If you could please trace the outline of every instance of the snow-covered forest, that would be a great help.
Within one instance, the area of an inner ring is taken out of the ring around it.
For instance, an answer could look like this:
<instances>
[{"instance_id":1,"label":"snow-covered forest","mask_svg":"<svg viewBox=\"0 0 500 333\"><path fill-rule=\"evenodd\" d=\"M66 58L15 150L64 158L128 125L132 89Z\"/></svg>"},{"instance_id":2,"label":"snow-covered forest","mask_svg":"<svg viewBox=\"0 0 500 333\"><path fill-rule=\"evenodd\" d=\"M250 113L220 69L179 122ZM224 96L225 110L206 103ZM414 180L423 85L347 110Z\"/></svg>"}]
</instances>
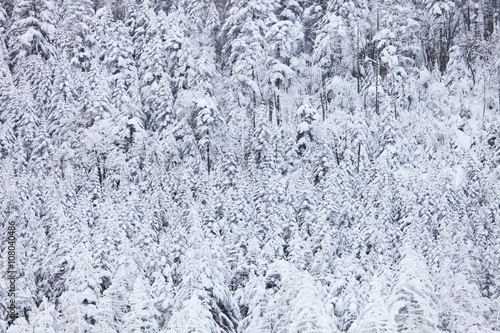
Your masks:
<instances>
[{"instance_id":1,"label":"snow-covered forest","mask_svg":"<svg viewBox=\"0 0 500 333\"><path fill-rule=\"evenodd\" d=\"M500 3L492 0L0 0L0 332L94 332L243 333L430 332L479 333L500 332ZM12 323L9 313L8 225L15 225L15 308L20 317Z\"/></svg>"}]
</instances>

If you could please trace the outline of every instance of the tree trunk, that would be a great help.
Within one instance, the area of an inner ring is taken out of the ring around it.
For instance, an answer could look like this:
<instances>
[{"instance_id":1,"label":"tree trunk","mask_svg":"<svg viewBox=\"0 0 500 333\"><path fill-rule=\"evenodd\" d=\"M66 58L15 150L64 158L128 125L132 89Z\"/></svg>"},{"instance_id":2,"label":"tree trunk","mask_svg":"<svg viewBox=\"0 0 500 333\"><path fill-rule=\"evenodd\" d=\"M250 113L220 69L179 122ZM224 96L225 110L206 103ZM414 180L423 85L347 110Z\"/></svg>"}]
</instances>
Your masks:
<instances>
[{"instance_id":1,"label":"tree trunk","mask_svg":"<svg viewBox=\"0 0 500 333\"><path fill-rule=\"evenodd\" d=\"M379 115L379 76L380 72L379 55L377 45L374 45L375 49L376 67L376 74L375 72L376 78L376 89L375 104L376 114ZM379 31L379 13L377 10L377 31Z\"/></svg>"},{"instance_id":2,"label":"tree trunk","mask_svg":"<svg viewBox=\"0 0 500 333\"><path fill-rule=\"evenodd\" d=\"M281 113L280 100L280 96L275 93L275 106L276 114L277 126L280 126L281 122Z\"/></svg>"},{"instance_id":3,"label":"tree trunk","mask_svg":"<svg viewBox=\"0 0 500 333\"><path fill-rule=\"evenodd\" d=\"M210 175L211 169L210 151L210 142L208 142L207 145L206 153L207 165L207 171L208 175Z\"/></svg>"},{"instance_id":4,"label":"tree trunk","mask_svg":"<svg viewBox=\"0 0 500 333\"><path fill-rule=\"evenodd\" d=\"M357 25L356 44L356 50L357 68L356 72L357 71L356 75L357 79L357 90L358 94L359 94L361 90L360 81L361 77L360 68L360 56L359 52L360 47L359 44L360 36L359 25L359 21Z\"/></svg>"},{"instance_id":5,"label":"tree trunk","mask_svg":"<svg viewBox=\"0 0 500 333\"><path fill-rule=\"evenodd\" d=\"M324 122L326 118L326 112L325 108L324 101L323 91L320 92L320 97L322 112L322 118Z\"/></svg>"},{"instance_id":6,"label":"tree trunk","mask_svg":"<svg viewBox=\"0 0 500 333\"><path fill-rule=\"evenodd\" d=\"M273 106L274 108L273 104L274 104L271 98L269 98L268 105L268 114L269 122L272 123L273 115Z\"/></svg>"},{"instance_id":7,"label":"tree trunk","mask_svg":"<svg viewBox=\"0 0 500 333\"><path fill-rule=\"evenodd\" d=\"M358 143L358 144L357 165L357 173L359 173L360 165L360 156L361 146L361 142Z\"/></svg>"}]
</instances>

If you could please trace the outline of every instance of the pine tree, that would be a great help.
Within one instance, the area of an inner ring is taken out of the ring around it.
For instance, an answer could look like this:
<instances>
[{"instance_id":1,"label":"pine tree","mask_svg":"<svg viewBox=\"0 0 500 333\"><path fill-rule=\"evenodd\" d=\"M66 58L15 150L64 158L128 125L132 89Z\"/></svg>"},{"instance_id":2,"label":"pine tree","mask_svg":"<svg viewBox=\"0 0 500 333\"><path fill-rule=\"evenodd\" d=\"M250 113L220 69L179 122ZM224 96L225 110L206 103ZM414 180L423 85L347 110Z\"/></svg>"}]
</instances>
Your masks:
<instances>
[{"instance_id":1,"label":"pine tree","mask_svg":"<svg viewBox=\"0 0 500 333\"><path fill-rule=\"evenodd\" d=\"M46 299L44 299L38 308L32 319L31 324L33 328L35 333L55 333L58 328L58 319L59 315L56 310L54 305Z\"/></svg>"},{"instance_id":2,"label":"pine tree","mask_svg":"<svg viewBox=\"0 0 500 333\"><path fill-rule=\"evenodd\" d=\"M54 7L53 1L31 0L23 0L16 3L13 9L12 16L12 22L7 33L9 44L11 66L14 67L24 61L31 55L35 55L46 60L53 56L54 52L51 42L52 35L54 31L54 19L52 10Z\"/></svg>"},{"instance_id":3,"label":"pine tree","mask_svg":"<svg viewBox=\"0 0 500 333\"><path fill-rule=\"evenodd\" d=\"M129 119L135 118L139 121L135 122L142 127L143 116L139 107L139 98L137 81L137 69L134 63L133 46L131 38L125 26L120 22L115 22L111 29L109 43L104 50L105 54L104 63L110 76L110 81L112 89L112 99L119 114L119 117L125 117ZM127 132L124 128L120 130Z\"/></svg>"},{"instance_id":4,"label":"pine tree","mask_svg":"<svg viewBox=\"0 0 500 333\"><path fill-rule=\"evenodd\" d=\"M99 311L96 305L99 299L100 289L98 277L95 270L92 266L92 259L91 254L86 247L90 238L87 238L87 242L82 241L79 243L75 243L75 247L69 257L79 258L78 262L68 262L69 269L65 281L65 287L63 292L59 298L60 302L58 308L63 314L61 321L61 325L70 330L76 332L80 332L91 331L93 326L96 324Z\"/></svg>"},{"instance_id":5,"label":"pine tree","mask_svg":"<svg viewBox=\"0 0 500 333\"><path fill-rule=\"evenodd\" d=\"M153 17L155 17L154 12L150 9L150 5L149 1L145 1L140 4L132 4L125 21L125 25L131 37L131 42L133 50L133 59L137 62L143 52L147 50L146 45L151 35L151 22Z\"/></svg>"},{"instance_id":6,"label":"pine tree","mask_svg":"<svg viewBox=\"0 0 500 333\"><path fill-rule=\"evenodd\" d=\"M182 259L181 266L182 281L177 292L175 310L169 323L167 331L180 332L200 331L207 332L235 332L239 316L229 291L225 286L225 282L228 278L226 269L222 265L216 255L217 249L212 249L205 238L202 225L196 207L193 207L188 217L191 224L189 228L190 232L189 247ZM191 319L186 321L186 315Z\"/></svg>"},{"instance_id":7,"label":"pine tree","mask_svg":"<svg viewBox=\"0 0 500 333\"><path fill-rule=\"evenodd\" d=\"M171 79L169 71L169 67L168 50L165 46L165 39L168 31L165 13L161 12L158 16L153 17L150 22L151 29L154 29L155 33L149 32L147 40L145 43L143 52L139 56L139 73L141 97L143 110L146 121L146 129L162 132L174 121L174 113L172 108L173 102L173 98L171 90Z\"/></svg>"},{"instance_id":8,"label":"pine tree","mask_svg":"<svg viewBox=\"0 0 500 333\"><path fill-rule=\"evenodd\" d=\"M312 126L313 118L315 113L313 108L309 99L306 99L301 107L297 111L297 115L299 119L298 123L297 134L297 140L298 154L303 157L306 151L312 151L313 147L312 143L313 139L312 130Z\"/></svg>"},{"instance_id":9,"label":"pine tree","mask_svg":"<svg viewBox=\"0 0 500 333\"><path fill-rule=\"evenodd\" d=\"M375 333L382 332L398 332L398 328L395 320L391 316L390 310L387 305L387 298L389 293L388 286L392 283L390 274L386 271L381 274L373 277L369 301L363 306L365 306L360 317L356 320L350 328L348 332L371 332Z\"/></svg>"},{"instance_id":10,"label":"pine tree","mask_svg":"<svg viewBox=\"0 0 500 333\"><path fill-rule=\"evenodd\" d=\"M267 72L267 76L265 80L269 82L269 108L272 109L278 126L283 122L284 118L286 98L284 94L288 92L290 88L296 84L297 70L301 70L297 66L303 50L301 41L303 38L303 28L300 22L303 10L298 2L294 1L282 1L276 10L276 20L270 27L265 36L266 42L268 46Z\"/></svg>"},{"instance_id":11,"label":"pine tree","mask_svg":"<svg viewBox=\"0 0 500 333\"><path fill-rule=\"evenodd\" d=\"M242 320L242 332L265 331L283 331L322 332L336 332L334 323L328 312L325 302L326 295L323 288L315 284L311 276L306 272L300 271L288 262L280 260L269 266L265 276L254 277L245 289L240 302L247 312L247 317ZM316 297L310 297L311 293Z\"/></svg>"},{"instance_id":12,"label":"pine tree","mask_svg":"<svg viewBox=\"0 0 500 333\"><path fill-rule=\"evenodd\" d=\"M444 77L445 81L445 85L449 86L451 91L452 91L456 94L452 100L455 104L452 104L453 109L458 109L461 117L466 118L470 118L470 106L467 101L473 87L473 78L471 77L474 73L470 71L466 64L466 60L459 45L455 45L449 49L449 60L447 65L446 72Z\"/></svg>"},{"instance_id":13,"label":"pine tree","mask_svg":"<svg viewBox=\"0 0 500 333\"><path fill-rule=\"evenodd\" d=\"M238 97L240 101L239 104L245 107L255 107L261 103L267 101L268 96L264 94L268 84L263 84L265 72L265 66L267 58L266 51L268 47L265 37L271 26L276 20L274 13L276 6L274 2L267 0L261 0L244 3L241 7L236 5L232 6L225 24L223 30L226 39L225 56L225 63L232 75L236 80L234 84L240 86Z\"/></svg>"},{"instance_id":14,"label":"pine tree","mask_svg":"<svg viewBox=\"0 0 500 333\"><path fill-rule=\"evenodd\" d=\"M432 290L432 283L425 264L415 251L410 248L405 248L399 265L400 269L399 279L394 285L392 292L391 303L391 313L397 325L399 331L406 331L411 332L415 331L430 332L436 331L437 327L436 309L435 296Z\"/></svg>"},{"instance_id":15,"label":"pine tree","mask_svg":"<svg viewBox=\"0 0 500 333\"><path fill-rule=\"evenodd\" d=\"M33 146L40 120L36 112L35 104L29 83L25 80L21 80L17 93L12 101L14 110L12 110L13 124L14 131L19 145L15 149L15 154L17 162L20 167L26 166L32 155L34 147Z\"/></svg>"},{"instance_id":16,"label":"pine tree","mask_svg":"<svg viewBox=\"0 0 500 333\"><path fill-rule=\"evenodd\" d=\"M96 43L95 10L93 1L89 0L77 0L75 1L64 1L63 8L64 18L61 24L64 30L60 38L62 46L67 50L70 63L83 71L89 71L91 67L91 63L97 55Z\"/></svg>"},{"instance_id":17,"label":"pine tree","mask_svg":"<svg viewBox=\"0 0 500 333\"><path fill-rule=\"evenodd\" d=\"M58 88L53 90L48 104L47 121L47 129L48 133L56 143L63 144L71 140L72 135L77 129L77 125L73 121L76 116L77 107L76 104L78 95L77 92L77 85L70 70L69 59L62 55L58 66L54 73L54 77L53 86Z\"/></svg>"}]
</instances>

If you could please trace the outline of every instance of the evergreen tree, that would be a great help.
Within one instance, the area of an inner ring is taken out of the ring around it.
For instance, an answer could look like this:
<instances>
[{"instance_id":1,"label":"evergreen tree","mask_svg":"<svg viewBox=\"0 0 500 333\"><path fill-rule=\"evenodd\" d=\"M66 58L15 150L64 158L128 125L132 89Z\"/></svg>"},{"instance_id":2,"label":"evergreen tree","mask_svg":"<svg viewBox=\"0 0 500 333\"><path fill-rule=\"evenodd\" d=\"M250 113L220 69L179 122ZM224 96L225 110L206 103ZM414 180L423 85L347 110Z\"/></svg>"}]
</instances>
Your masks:
<instances>
[{"instance_id":1,"label":"evergreen tree","mask_svg":"<svg viewBox=\"0 0 500 333\"><path fill-rule=\"evenodd\" d=\"M412 249L405 249L399 266L401 270L399 280L394 285L392 292L392 297L391 312L396 323L399 331L406 331L410 332L414 331L431 332L437 330L437 325L435 295L432 290L432 282L424 263Z\"/></svg>"},{"instance_id":2,"label":"evergreen tree","mask_svg":"<svg viewBox=\"0 0 500 333\"><path fill-rule=\"evenodd\" d=\"M24 0L16 2L12 12L11 24L7 33L10 60L11 68L23 62L31 55L35 55L46 60L53 56L54 52L51 42L52 36L55 30L53 12L54 4L52 1L32 0Z\"/></svg>"},{"instance_id":3,"label":"evergreen tree","mask_svg":"<svg viewBox=\"0 0 500 333\"><path fill-rule=\"evenodd\" d=\"M191 223L190 230L189 248L186 252L181 263L182 281L177 292L175 311L169 323L167 331L184 332L196 331L213 332L236 332L239 315L231 295L225 285L227 277L227 272L216 256L217 250L210 247L202 232L203 228L196 208L193 208L188 217ZM191 319L186 321L186 316Z\"/></svg>"},{"instance_id":4,"label":"evergreen tree","mask_svg":"<svg viewBox=\"0 0 500 333\"><path fill-rule=\"evenodd\" d=\"M240 86L238 93L239 104L245 107L255 107L263 101L265 102L268 96L264 95L267 85L263 84L265 72L265 66L267 58L266 51L268 47L265 37L271 26L276 20L274 13L276 6L274 2L266 0L257 0L259 1L243 2L242 6L238 6L236 0L230 11L229 15L223 28L226 40L225 57L225 63L235 80L235 84Z\"/></svg>"},{"instance_id":5,"label":"evergreen tree","mask_svg":"<svg viewBox=\"0 0 500 333\"><path fill-rule=\"evenodd\" d=\"M60 25L64 28L61 38L61 45L67 50L70 63L83 71L89 71L91 67L91 63L97 55L96 45L95 8L93 1L89 0L78 0L74 1L64 1L63 6L63 12L64 18Z\"/></svg>"}]
</instances>

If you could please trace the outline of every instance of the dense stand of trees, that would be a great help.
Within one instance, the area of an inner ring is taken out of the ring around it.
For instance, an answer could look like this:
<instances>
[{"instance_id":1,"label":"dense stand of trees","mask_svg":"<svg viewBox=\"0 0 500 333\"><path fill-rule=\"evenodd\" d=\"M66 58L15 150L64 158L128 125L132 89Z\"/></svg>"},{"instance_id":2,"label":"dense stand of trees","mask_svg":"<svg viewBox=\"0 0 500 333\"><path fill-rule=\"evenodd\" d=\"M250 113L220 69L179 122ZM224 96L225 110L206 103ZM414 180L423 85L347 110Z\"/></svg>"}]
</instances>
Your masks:
<instances>
[{"instance_id":1,"label":"dense stand of trees","mask_svg":"<svg viewBox=\"0 0 500 333\"><path fill-rule=\"evenodd\" d=\"M500 9L496 0L123 0L1 0L0 5L0 227L0 331L15 332L337 332L500 332L500 212L499 203ZM16 221L17 255L16 306L20 316L13 324L9 322L7 288L7 221Z\"/></svg>"}]
</instances>

